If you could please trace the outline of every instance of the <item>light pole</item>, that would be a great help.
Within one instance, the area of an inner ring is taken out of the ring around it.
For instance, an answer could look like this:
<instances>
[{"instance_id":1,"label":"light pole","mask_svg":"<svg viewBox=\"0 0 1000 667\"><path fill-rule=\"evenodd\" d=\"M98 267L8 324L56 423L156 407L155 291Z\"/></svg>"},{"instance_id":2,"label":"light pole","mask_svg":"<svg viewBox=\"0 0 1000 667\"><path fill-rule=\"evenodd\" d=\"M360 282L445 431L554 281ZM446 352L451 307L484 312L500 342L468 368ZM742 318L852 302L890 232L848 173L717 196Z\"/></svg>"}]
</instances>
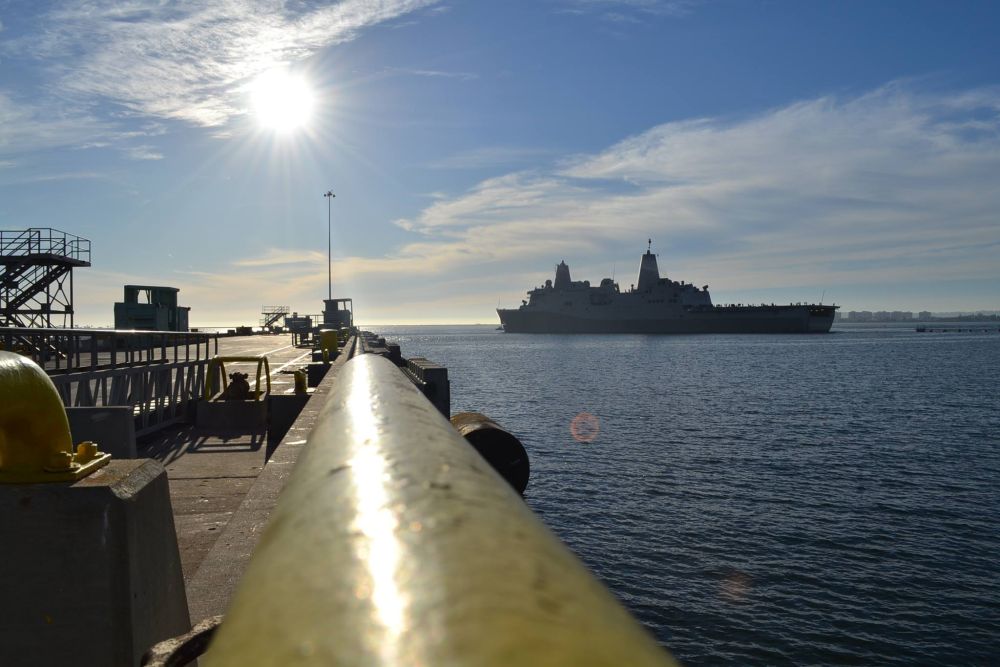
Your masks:
<instances>
[{"instance_id":1,"label":"light pole","mask_svg":"<svg viewBox=\"0 0 1000 667\"><path fill-rule=\"evenodd\" d=\"M328 201L328 300L332 300L332 239L331 216L331 208L332 200L336 195L331 191L329 191L323 195Z\"/></svg>"}]
</instances>

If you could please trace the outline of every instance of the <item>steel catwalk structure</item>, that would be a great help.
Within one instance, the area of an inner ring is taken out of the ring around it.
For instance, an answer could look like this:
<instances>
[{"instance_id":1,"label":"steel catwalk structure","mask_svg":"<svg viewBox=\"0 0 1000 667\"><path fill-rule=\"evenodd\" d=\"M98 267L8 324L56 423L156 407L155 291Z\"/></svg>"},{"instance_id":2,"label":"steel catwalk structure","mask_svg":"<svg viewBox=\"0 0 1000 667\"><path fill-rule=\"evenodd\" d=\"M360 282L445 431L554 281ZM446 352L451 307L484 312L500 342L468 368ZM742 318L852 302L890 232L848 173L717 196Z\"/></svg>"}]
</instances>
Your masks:
<instances>
[{"instance_id":1,"label":"steel catwalk structure","mask_svg":"<svg viewBox=\"0 0 1000 667\"><path fill-rule=\"evenodd\" d=\"M89 240L51 228L30 228L19 230L0 230L0 326L17 327L73 327L73 268L90 266L91 244Z\"/></svg>"}]
</instances>

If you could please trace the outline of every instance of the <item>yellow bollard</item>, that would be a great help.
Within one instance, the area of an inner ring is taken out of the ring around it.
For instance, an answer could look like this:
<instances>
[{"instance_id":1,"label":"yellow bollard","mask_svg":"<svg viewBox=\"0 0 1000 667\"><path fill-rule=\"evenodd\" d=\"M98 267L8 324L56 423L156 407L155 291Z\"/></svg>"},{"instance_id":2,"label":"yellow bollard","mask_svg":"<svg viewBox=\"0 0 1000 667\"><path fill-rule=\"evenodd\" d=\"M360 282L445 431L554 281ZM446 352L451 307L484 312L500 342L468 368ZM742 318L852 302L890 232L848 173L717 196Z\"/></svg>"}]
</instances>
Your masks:
<instances>
[{"instance_id":1,"label":"yellow bollard","mask_svg":"<svg viewBox=\"0 0 1000 667\"><path fill-rule=\"evenodd\" d=\"M323 359L324 363L328 363L337 356L339 347L339 339L337 330L320 330L320 345L323 351Z\"/></svg>"},{"instance_id":2,"label":"yellow bollard","mask_svg":"<svg viewBox=\"0 0 1000 667\"><path fill-rule=\"evenodd\" d=\"M295 395L304 395L308 393L307 375L305 371L300 369L295 371L293 376L294 378Z\"/></svg>"},{"instance_id":3,"label":"yellow bollard","mask_svg":"<svg viewBox=\"0 0 1000 667\"><path fill-rule=\"evenodd\" d=\"M10 352L0 351L0 483L31 483L78 480L108 463L110 454L100 452L95 444L90 442L80 443L75 452L65 410L56 388L43 369L30 359Z\"/></svg>"}]
</instances>

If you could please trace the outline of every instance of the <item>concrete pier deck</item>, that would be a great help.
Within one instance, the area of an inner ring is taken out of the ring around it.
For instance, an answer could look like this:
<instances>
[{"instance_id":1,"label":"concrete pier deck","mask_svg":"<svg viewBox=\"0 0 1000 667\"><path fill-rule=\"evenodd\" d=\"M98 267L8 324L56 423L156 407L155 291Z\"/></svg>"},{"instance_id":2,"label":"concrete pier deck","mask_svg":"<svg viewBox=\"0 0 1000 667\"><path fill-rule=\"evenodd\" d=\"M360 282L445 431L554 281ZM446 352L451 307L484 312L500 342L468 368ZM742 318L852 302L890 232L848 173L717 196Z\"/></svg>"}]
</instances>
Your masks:
<instances>
[{"instance_id":1,"label":"concrete pier deck","mask_svg":"<svg viewBox=\"0 0 1000 667\"><path fill-rule=\"evenodd\" d=\"M224 603L210 585L192 586L193 582L206 557L226 530L231 519L264 469L270 455L265 434L260 432L232 430L228 431L201 429L190 423L165 429L138 442L138 457L158 459L168 473L171 500L192 621L197 622L206 615L224 612ZM219 339L219 356L242 356L267 355L270 367L272 395L294 394L294 380L291 372L311 362L311 349L292 347L290 334L225 338ZM256 365L252 363L226 363L227 374L236 370L247 373L252 388L255 380ZM207 604L206 597L216 600L214 604Z\"/></svg>"}]
</instances>

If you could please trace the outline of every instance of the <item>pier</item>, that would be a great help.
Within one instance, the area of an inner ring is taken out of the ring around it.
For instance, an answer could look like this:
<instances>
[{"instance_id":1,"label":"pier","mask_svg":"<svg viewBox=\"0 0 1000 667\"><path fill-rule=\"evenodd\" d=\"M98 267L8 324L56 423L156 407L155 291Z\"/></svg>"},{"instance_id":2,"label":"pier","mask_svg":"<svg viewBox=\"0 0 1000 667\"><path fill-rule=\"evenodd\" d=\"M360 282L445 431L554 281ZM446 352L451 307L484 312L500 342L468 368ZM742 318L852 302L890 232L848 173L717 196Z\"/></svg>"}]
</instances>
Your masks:
<instances>
[{"instance_id":1,"label":"pier","mask_svg":"<svg viewBox=\"0 0 1000 667\"><path fill-rule=\"evenodd\" d=\"M56 516L41 517L51 531L43 541L28 540L6 556L4 616L11 619L0 642L0 663L31 665L63 660L130 665L183 665L206 651L200 665L451 664L503 665L516 664L671 665L672 659L525 505L519 494L527 483L527 456L515 438L482 415L463 414L451 425L448 370L424 358L404 359L398 345L353 329L349 335L319 332L307 346L293 344L292 334L210 338L199 342L202 351L185 361L179 340L149 342L141 359L133 355L124 367L134 373L161 368L162 384L180 397L175 417L135 439L134 457L114 458L79 481L0 485L0 512L28 520L16 507L35 507L108 486L114 520L102 529L100 513L65 531ZM268 368L258 386L269 386L267 423L205 421L203 395L213 394L212 369L226 358L225 372L251 377L251 398L220 404L241 409L258 404L256 370ZM88 355L62 354L50 378L117 372L124 361L85 337L97 364L85 369L65 365ZM66 553L85 566L50 586L19 574L26 568L47 571L49 559ZM20 356L0 353L0 389L11 389ZM99 400L89 380L67 395L51 387L56 401ZM81 625L75 620L84 608L116 625L116 630ZM117 567L105 565L107 531L115 537ZM154 409L119 407L133 421ZM179 384L177 363L195 364ZM141 391L128 394L147 404L151 395ZM45 634L61 636L60 642L41 642ZM35 352L44 361L48 347L36 345ZM472 438L486 429L501 437ZM17 544L14 533L2 535L5 544ZM111 441L106 448L130 451Z\"/></svg>"},{"instance_id":2,"label":"pier","mask_svg":"<svg viewBox=\"0 0 1000 667\"><path fill-rule=\"evenodd\" d=\"M205 597L214 593L211 581L199 586L192 585L204 560L263 471L270 455L278 451L277 442L269 446L266 432L260 430L205 428L191 422L168 428L140 440L137 445L138 457L158 460L166 470L170 484L170 495L189 605L207 608L206 616L225 611L205 603ZM271 393L277 396L294 395L294 378L288 369L304 365L311 360L312 349L295 348L291 343L291 334L224 338L219 339L219 356L246 356L266 355L270 363ZM252 372L252 362L227 363L227 371Z\"/></svg>"},{"instance_id":3,"label":"pier","mask_svg":"<svg viewBox=\"0 0 1000 667\"><path fill-rule=\"evenodd\" d=\"M164 667L198 662L203 665L509 665L513 664L672 665L672 659L529 509L521 497L529 482L529 455L513 433L480 413L452 414L448 369L426 358L404 358L399 346L353 326L353 299L327 297L322 315L300 317L287 306L262 306L261 336L242 326L223 334L188 331L188 308L179 304L179 287L125 284L122 301L114 304L115 329L74 328L73 269L90 267L90 241L57 230L35 228L0 233L0 515L0 541L5 545L0 570L0 665L79 664Z\"/></svg>"}]
</instances>

